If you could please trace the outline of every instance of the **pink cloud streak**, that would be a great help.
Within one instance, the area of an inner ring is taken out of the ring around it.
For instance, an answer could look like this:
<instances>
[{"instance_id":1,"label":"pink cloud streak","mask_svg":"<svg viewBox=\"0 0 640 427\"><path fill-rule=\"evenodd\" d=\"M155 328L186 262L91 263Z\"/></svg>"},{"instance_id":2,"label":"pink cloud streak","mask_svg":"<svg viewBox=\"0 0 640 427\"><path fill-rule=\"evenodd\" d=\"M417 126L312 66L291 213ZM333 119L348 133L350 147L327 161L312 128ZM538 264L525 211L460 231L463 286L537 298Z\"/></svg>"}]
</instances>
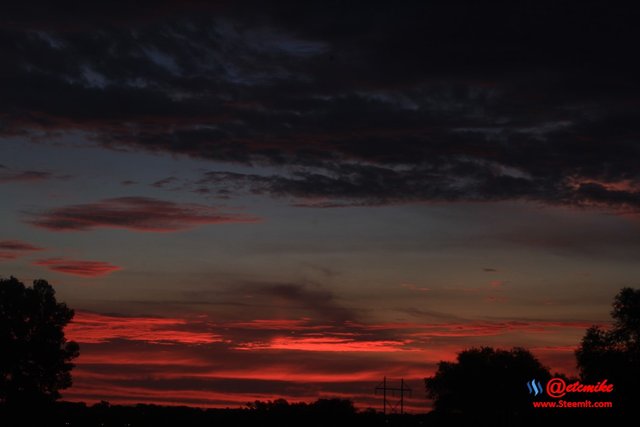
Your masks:
<instances>
[{"instance_id":1,"label":"pink cloud streak","mask_svg":"<svg viewBox=\"0 0 640 427\"><path fill-rule=\"evenodd\" d=\"M33 262L34 265L48 268L49 270L65 274L91 278L107 275L115 271L121 270L121 267L116 266L106 262L99 261L79 260L75 260L63 258L50 258L46 259L41 259Z\"/></svg>"}]
</instances>

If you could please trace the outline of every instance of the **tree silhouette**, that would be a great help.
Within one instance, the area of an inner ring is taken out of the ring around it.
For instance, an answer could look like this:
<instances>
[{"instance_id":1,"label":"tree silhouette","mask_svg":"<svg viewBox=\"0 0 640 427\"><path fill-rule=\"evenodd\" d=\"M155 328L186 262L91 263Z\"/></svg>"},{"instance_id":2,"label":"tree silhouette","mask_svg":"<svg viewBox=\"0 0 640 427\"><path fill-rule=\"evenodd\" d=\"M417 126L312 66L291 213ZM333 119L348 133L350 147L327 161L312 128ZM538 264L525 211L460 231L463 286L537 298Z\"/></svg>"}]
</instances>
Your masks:
<instances>
[{"instance_id":1,"label":"tree silhouette","mask_svg":"<svg viewBox=\"0 0 640 427\"><path fill-rule=\"evenodd\" d=\"M337 419L348 420L356 414L356 410L352 401L345 399L334 398L330 399L319 399L310 405L312 411L318 417L326 419Z\"/></svg>"},{"instance_id":2,"label":"tree silhouette","mask_svg":"<svg viewBox=\"0 0 640 427\"><path fill-rule=\"evenodd\" d=\"M531 412L531 397L526 386L527 382L535 379L544 384L551 376L549 370L540 363L528 350L521 348L514 348L510 350L503 350L483 347L469 349L458 353L457 362L441 361L434 376L425 379L427 395L434 400L435 411L438 415L447 417L450 422L457 421L462 424L489 422L493 425L521 425Z\"/></svg>"},{"instance_id":3,"label":"tree silhouette","mask_svg":"<svg viewBox=\"0 0 640 427\"><path fill-rule=\"evenodd\" d=\"M594 326L587 330L576 353L577 364L581 378L585 383L594 383L607 379L614 387L613 398L615 407L627 413L634 412L639 412L637 401L640 396L640 289L624 288L615 296L611 313L614 322L612 328L607 330Z\"/></svg>"},{"instance_id":4,"label":"tree silhouette","mask_svg":"<svg viewBox=\"0 0 640 427\"><path fill-rule=\"evenodd\" d=\"M273 401L257 401L248 403L247 406L251 411L261 415L260 425L303 425L314 426L319 425L323 426L341 424L353 425L352 421L354 420L357 412L352 401L346 399L334 398L329 399L323 398L311 403L297 402L299 403L290 403L286 400L281 398ZM265 422L267 419L271 420L271 424Z\"/></svg>"},{"instance_id":5,"label":"tree silhouette","mask_svg":"<svg viewBox=\"0 0 640 427\"><path fill-rule=\"evenodd\" d=\"M35 280L31 289L15 278L6 279L0 279L0 403L9 408L38 408L60 397L59 390L71 386L71 370L74 366L70 361L79 355L78 344L65 340L64 329L75 313L64 304L56 301L54 289L44 280Z\"/></svg>"}]
</instances>

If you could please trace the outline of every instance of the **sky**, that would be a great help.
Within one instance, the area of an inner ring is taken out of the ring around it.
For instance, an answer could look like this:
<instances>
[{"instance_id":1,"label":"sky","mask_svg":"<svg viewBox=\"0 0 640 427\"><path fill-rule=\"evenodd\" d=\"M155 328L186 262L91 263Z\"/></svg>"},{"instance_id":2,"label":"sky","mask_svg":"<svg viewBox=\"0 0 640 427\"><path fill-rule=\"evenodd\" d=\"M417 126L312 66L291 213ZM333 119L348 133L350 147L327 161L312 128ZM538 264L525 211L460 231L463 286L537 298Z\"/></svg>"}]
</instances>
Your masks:
<instances>
[{"instance_id":1,"label":"sky","mask_svg":"<svg viewBox=\"0 0 640 427\"><path fill-rule=\"evenodd\" d=\"M65 335L81 344L72 387L63 392L64 399L89 402L181 404L208 407L237 407L254 400L312 401L324 397L350 398L359 408L382 406L373 389L386 377L394 385L403 377L413 392L406 406L415 413L429 410L422 379L434 373L438 363L471 346L526 347L553 371L575 374L574 350L589 325L608 325L611 300L623 286L638 287L640 236L640 91L636 58L637 11L601 2L454 2L228 2L180 1L19 2L0 14L0 276L48 280L76 314Z\"/></svg>"}]
</instances>

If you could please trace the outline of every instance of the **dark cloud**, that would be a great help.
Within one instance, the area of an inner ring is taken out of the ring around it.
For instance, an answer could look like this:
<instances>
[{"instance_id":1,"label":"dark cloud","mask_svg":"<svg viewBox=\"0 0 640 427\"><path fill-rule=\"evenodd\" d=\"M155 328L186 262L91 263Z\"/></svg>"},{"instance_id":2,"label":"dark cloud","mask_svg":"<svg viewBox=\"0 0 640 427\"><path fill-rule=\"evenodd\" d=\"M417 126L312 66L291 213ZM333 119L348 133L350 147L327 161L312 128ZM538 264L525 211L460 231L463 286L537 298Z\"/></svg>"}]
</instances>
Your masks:
<instances>
[{"instance_id":1,"label":"dark cloud","mask_svg":"<svg viewBox=\"0 0 640 427\"><path fill-rule=\"evenodd\" d=\"M331 319L339 322L349 320L355 320L355 313L341 305L336 299L335 295L330 291L320 288L295 284L288 284L273 284L261 285L253 288L253 292L259 295L263 298L271 298L271 304L278 305L282 304L299 309L307 310L321 319Z\"/></svg>"},{"instance_id":2,"label":"dark cloud","mask_svg":"<svg viewBox=\"0 0 640 427\"><path fill-rule=\"evenodd\" d=\"M2 170L0 173L0 184L22 182L36 182L45 181L53 179L60 180L66 180L70 179L74 176L70 174L59 174L57 175L47 171L33 170L16 170L0 165Z\"/></svg>"},{"instance_id":3,"label":"dark cloud","mask_svg":"<svg viewBox=\"0 0 640 427\"><path fill-rule=\"evenodd\" d=\"M94 203L75 205L57 208L31 215L27 222L32 225L54 231L81 231L104 227L111 228L119 228L137 231L156 232L167 232L183 230L206 224L213 224L243 222L255 222L259 220L255 217L238 213L223 212L216 208L197 204L179 204L173 202L143 197L123 197L119 198L107 199Z\"/></svg>"},{"instance_id":4,"label":"dark cloud","mask_svg":"<svg viewBox=\"0 0 640 427\"><path fill-rule=\"evenodd\" d=\"M543 203L637 211L640 204L640 177L635 160L639 155L638 65L633 54L638 33L636 9L595 2L541 2L477 4L466 0L436 5L426 1L399 4L326 2L242 3L166 2L128 6L122 10L102 2L78 8L73 16L44 4L2 15L0 26L4 66L0 94L0 134L38 137L53 132L77 132L107 147L187 155L206 159L272 167L273 175L217 176L218 187L199 186L193 191L230 198L238 188L256 193L296 198L301 205L326 206L462 200L533 200Z\"/></svg>"},{"instance_id":5,"label":"dark cloud","mask_svg":"<svg viewBox=\"0 0 640 427\"><path fill-rule=\"evenodd\" d=\"M250 313L249 318L270 318L274 316L294 319L301 318L308 318L315 324L323 324L327 322L341 324L347 321L355 321L360 317L357 311L344 304L341 299L334 292L319 284L312 283L244 281L239 281L224 289L213 292L205 291L190 291L183 294L183 296L189 304L237 305L243 307L242 312Z\"/></svg>"},{"instance_id":6,"label":"dark cloud","mask_svg":"<svg viewBox=\"0 0 640 427\"><path fill-rule=\"evenodd\" d=\"M62 258L50 258L46 259L41 259L33 262L34 265L48 268L49 270L66 274L92 278L107 275L113 272L121 269L121 268L106 262L99 261L77 260Z\"/></svg>"},{"instance_id":7,"label":"dark cloud","mask_svg":"<svg viewBox=\"0 0 640 427\"><path fill-rule=\"evenodd\" d=\"M19 182L33 182L42 181L50 179L53 175L51 173L42 171L17 171L11 172L0 173L0 184L4 183Z\"/></svg>"},{"instance_id":8,"label":"dark cloud","mask_svg":"<svg viewBox=\"0 0 640 427\"><path fill-rule=\"evenodd\" d=\"M157 181L151 184L153 187L160 188L164 188L170 184L174 183L179 179L173 176L171 176Z\"/></svg>"},{"instance_id":9,"label":"dark cloud","mask_svg":"<svg viewBox=\"0 0 640 427\"><path fill-rule=\"evenodd\" d=\"M542 177L536 178L521 176L520 172L506 170L498 165L477 164L471 161L462 161L454 165L443 163L437 165L396 168L371 165L345 164L324 169L307 169L288 174L259 175L224 172L208 172L197 183L197 193L209 185L209 192L221 194L244 192L296 199L299 206L326 207L357 205L376 205L431 201L439 202L520 200L542 202L557 205L570 205L585 208L607 208L622 212L637 212L640 207L640 186L635 181L595 182L585 178L565 177L558 182Z\"/></svg>"},{"instance_id":10,"label":"dark cloud","mask_svg":"<svg viewBox=\"0 0 640 427\"><path fill-rule=\"evenodd\" d=\"M531 192L536 191L535 184L523 178L493 174L470 161L463 164L449 165L444 163L437 165L402 168L385 167L374 165L344 164L321 170L300 170L288 175L271 175L267 176L220 172L209 172L197 183L201 186L208 182L214 189L236 191L243 190L251 193L298 199L297 205L309 206L375 205L424 201L456 201L501 200L527 198ZM544 198L554 199L558 194L550 194Z\"/></svg>"}]
</instances>

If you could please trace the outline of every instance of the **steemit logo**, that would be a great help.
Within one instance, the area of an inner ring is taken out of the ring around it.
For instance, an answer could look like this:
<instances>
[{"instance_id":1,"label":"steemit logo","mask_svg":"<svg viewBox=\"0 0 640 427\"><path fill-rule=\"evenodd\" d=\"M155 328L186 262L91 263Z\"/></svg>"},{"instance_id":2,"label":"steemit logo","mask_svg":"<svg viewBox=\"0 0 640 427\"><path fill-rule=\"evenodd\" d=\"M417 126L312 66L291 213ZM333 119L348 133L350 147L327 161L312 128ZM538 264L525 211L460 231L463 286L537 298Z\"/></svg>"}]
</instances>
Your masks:
<instances>
[{"instance_id":1,"label":"steemit logo","mask_svg":"<svg viewBox=\"0 0 640 427\"><path fill-rule=\"evenodd\" d=\"M526 383L529 390L529 393L534 395L535 396L536 396L542 393L544 389L543 388L540 382L534 379L530 380L532 381Z\"/></svg>"}]
</instances>

